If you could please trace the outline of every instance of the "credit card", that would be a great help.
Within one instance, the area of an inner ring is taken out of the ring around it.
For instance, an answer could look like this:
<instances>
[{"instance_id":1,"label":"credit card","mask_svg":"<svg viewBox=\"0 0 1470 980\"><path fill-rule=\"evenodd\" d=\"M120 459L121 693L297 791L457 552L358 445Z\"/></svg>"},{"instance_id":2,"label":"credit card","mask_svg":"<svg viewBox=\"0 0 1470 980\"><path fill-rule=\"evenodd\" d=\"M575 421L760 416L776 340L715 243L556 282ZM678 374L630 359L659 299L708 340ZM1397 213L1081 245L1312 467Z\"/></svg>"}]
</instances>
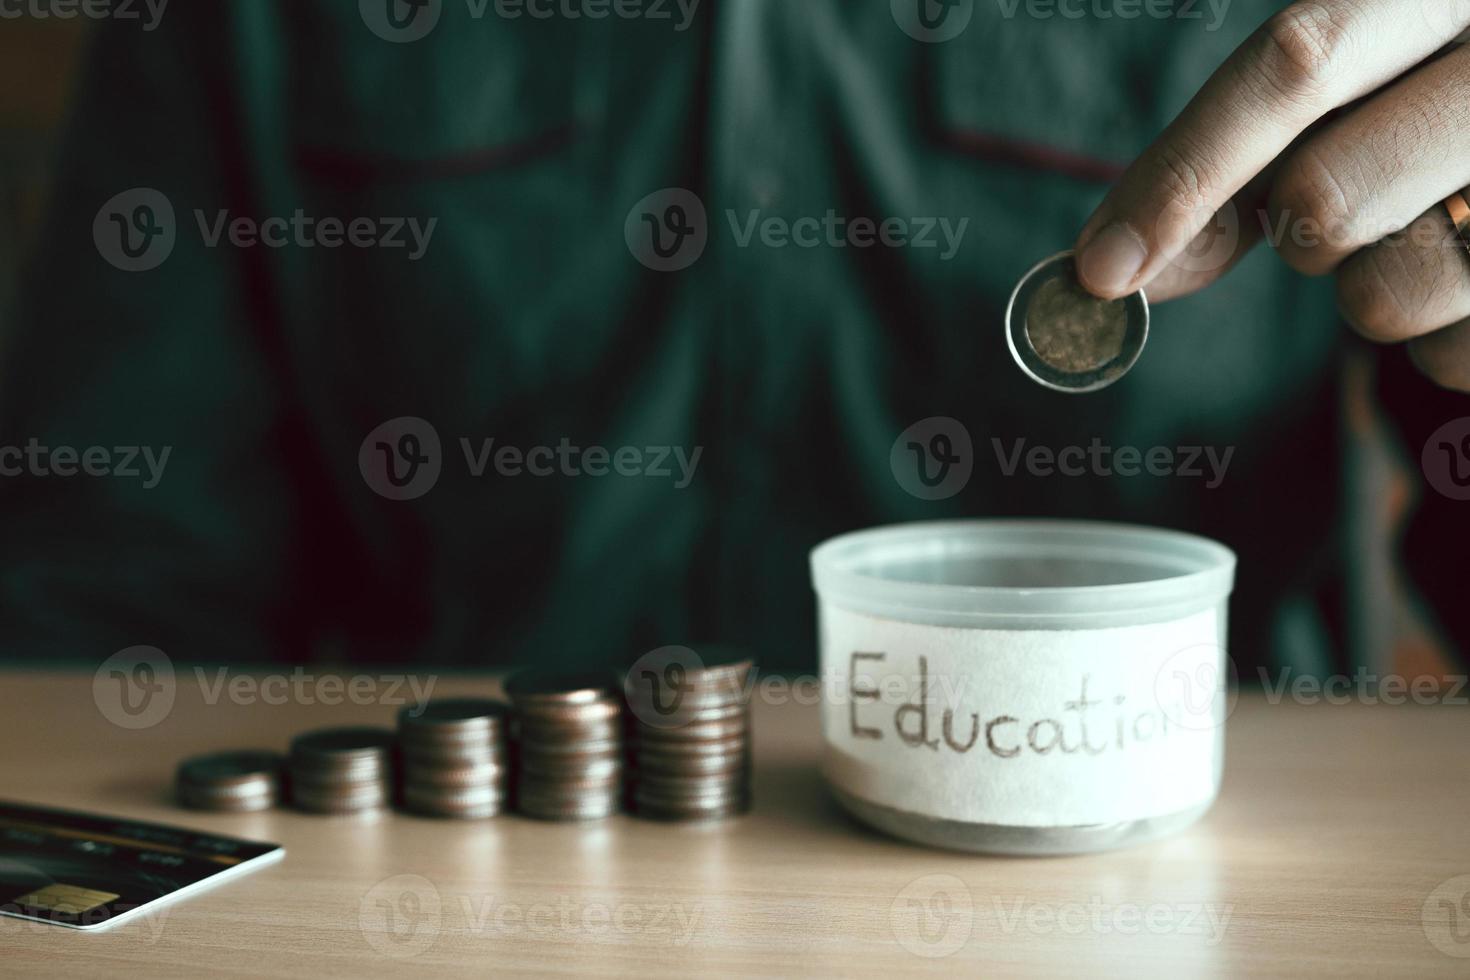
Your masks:
<instances>
[{"instance_id":1,"label":"credit card","mask_svg":"<svg viewBox=\"0 0 1470 980\"><path fill-rule=\"evenodd\" d=\"M281 859L285 852L279 845L248 841L170 826L0 801L0 915L78 929L94 930L114 926L143 911Z\"/></svg>"}]
</instances>

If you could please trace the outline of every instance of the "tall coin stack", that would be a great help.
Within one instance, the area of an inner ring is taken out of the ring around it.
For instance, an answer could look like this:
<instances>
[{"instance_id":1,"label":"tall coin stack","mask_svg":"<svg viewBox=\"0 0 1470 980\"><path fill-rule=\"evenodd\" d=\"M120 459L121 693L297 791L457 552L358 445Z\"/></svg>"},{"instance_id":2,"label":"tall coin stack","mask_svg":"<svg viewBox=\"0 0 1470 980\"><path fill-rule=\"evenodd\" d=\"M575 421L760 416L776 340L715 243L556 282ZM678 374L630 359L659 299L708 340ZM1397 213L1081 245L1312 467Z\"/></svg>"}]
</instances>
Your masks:
<instances>
[{"instance_id":1,"label":"tall coin stack","mask_svg":"<svg viewBox=\"0 0 1470 980\"><path fill-rule=\"evenodd\" d=\"M737 652L710 653L703 657L685 647L666 647L641 657L625 675L624 689L631 715L629 797L636 814L663 820L693 820L722 818L743 812L749 808L751 763L748 682L754 668L753 660Z\"/></svg>"},{"instance_id":2,"label":"tall coin stack","mask_svg":"<svg viewBox=\"0 0 1470 980\"><path fill-rule=\"evenodd\" d=\"M350 813L384 808L391 800L393 750L395 741L392 731L375 728L340 728L319 730L299 736L291 742L290 775L292 800L302 810L319 813Z\"/></svg>"},{"instance_id":3,"label":"tall coin stack","mask_svg":"<svg viewBox=\"0 0 1470 980\"><path fill-rule=\"evenodd\" d=\"M561 674L540 670L527 670L512 676L504 687L516 711L519 751L516 785L516 806L525 815L551 820L580 820L603 818L619 811L622 795L623 757L621 699L610 674Z\"/></svg>"},{"instance_id":4,"label":"tall coin stack","mask_svg":"<svg viewBox=\"0 0 1470 980\"><path fill-rule=\"evenodd\" d=\"M505 808L509 768L508 749L508 708L499 702L479 699L452 699L403 709L398 716L398 736L402 762L403 803L407 809L424 815L464 819L487 818L499 814Z\"/></svg>"}]
</instances>

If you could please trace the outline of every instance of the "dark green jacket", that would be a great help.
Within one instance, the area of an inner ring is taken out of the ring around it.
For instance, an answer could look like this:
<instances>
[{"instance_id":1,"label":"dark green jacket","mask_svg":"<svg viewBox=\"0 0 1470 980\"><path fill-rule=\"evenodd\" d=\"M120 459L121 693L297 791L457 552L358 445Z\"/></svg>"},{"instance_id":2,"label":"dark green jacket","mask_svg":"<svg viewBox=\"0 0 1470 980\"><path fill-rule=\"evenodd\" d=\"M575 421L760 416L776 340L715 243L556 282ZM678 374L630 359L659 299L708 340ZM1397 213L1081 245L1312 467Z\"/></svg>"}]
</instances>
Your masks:
<instances>
[{"instance_id":1,"label":"dark green jacket","mask_svg":"<svg viewBox=\"0 0 1470 980\"><path fill-rule=\"evenodd\" d=\"M1000 320L1011 286L1035 261L1066 247L1114 177L1275 4L1237 0L1216 30L1208 4L1190 5L1203 19L1035 19L1000 2L959 3L948 16L971 18L956 38L928 44L903 31L904 2L702 0L685 30L673 19L511 18L467 0L443 0L427 37L390 43L372 0L171 4L157 31L118 22L100 29L58 169L53 203L6 346L0 445L170 448L162 480L44 476L0 479L0 643L14 656L100 658L122 647L151 643L180 658L615 662L662 643L716 640L752 644L768 665L811 665L815 642L806 552L829 534L889 522L938 517L1028 515L1126 520L1188 529L1224 540L1240 553L1232 651L1242 665L1292 659L1318 669L1350 654L1344 632L1353 620L1341 361L1350 346L1333 310L1330 283L1299 279L1264 250L1205 294L1156 309L1152 341L1133 374L1107 392L1073 399L1035 387L1008 358ZM1088 446L1095 437L1111 447L1235 447L1223 483L1185 476L1005 475L996 448ZM702 453L687 487L657 476L473 476L461 447L677 447ZM436 220L427 248L237 246L207 237L218 219L288 217ZM823 217L968 220L959 248L740 244L751 219ZM931 502L907 493L889 466L899 432L933 415L959 419L974 441L974 475L959 495ZM374 492L359 466L366 436L384 422L409 415L430 422L441 441L441 476L424 496L399 502ZM638 202L665 188L687 189L705 209L707 246L687 269L655 272L637 257ZM136 215L104 204L136 187L159 191L174 211L172 253L152 271L121 271L96 244ZM1465 518L1435 513L1418 567L1432 570Z\"/></svg>"}]
</instances>

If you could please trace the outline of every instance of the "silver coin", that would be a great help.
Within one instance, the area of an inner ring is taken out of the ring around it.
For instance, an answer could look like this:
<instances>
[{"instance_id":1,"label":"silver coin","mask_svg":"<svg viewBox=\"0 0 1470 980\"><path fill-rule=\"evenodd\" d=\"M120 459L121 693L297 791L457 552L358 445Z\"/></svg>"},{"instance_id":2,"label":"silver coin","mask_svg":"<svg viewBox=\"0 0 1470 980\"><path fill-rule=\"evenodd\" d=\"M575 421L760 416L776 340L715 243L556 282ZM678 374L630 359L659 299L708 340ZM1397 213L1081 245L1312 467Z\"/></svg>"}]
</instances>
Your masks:
<instances>
[{"instance_id":1,"label":"silver coin","mask_svg":"<svg viewBox=\"0 0 1470 980\"><path fill-rule=\"evenodd\" d=\"M504 732L509 715L509 708L502 703L485 699L438 699L427 704L405 707L398 714L398 733L401 742L418 741L429 743L456 743L464 741L479 742L498 737Z\"/></svg>"},{"instance_id":2,"label":"silver coin","mask_svg":"<svg viewBox=\"0 0 1470 980\"><path fill-rule=\"evenodd\" d=\"M707 803L680 803L672 804L635 798L633 805L634 811L638 816L648 819L672 821L716 820L741 815L749 810L752 800L747 796Z\"/></svg>"},{"instance_id":3,"label":"silver coin","mask_svg":"<svg viewBox=\"0 0 1470 980\"><path fill-rule=\"evenodd\" d=\"M316 730L296 737L291 744L291 754L294 759L318 760L325 764L348 764L360 760L374 760L385 756L395 744L394 733L382 728L351 727Z\"/></svg>"},{"instance_id":4,"label":"silver coin","mask_svg":"<svg viewBox=\"0 0 1470 980\"><path fill-rule=\"evenodd\" d=\"M504 689L518 710L523 712L544 710L569 709L602 701L614 696L617 689L615 675L610 672L595 671L567 672L544 668L528 668L515 673L507 680Z\"/></svg>"},{"instance_id":5,"label":"silver coin","mask_svg":"<svg viewBox=\"0 0 1470 980\"><path fill-rule=\"evenodd\" d=\"M508 766L478 765L476 766L444 767L405 766L401 775L405 785L412 783L420 786L448 788L475 786L497 785L505 781L510 771Z\"/></svg>"},{"instance_id":6,"label":"silver coin","mask_svg":"<svg viewBox=\"0 0 1470 980\"><path fill-rule=\"evenodd\" d=\"M625 793L621 779L598 786L554 786L522 784L517 787L514 795L518 804L548 806L559 806L621 799Z\"/></svg>"},{"instance_id":7,"label":"silver coin","mask_svg":"<svg viewBox=\"0 0 1470 980\"><path fill-rule=\"evenodd\" d=\"M177 796L180 804L190 809L224 812L246 812L270 809L279 803L279 794L276 790L251 792L238 790L226 791L209 790L181 783L177 788Z\"/></svg>"},{"instance_id":8,"label":"silver coin","mask_svg":"<svg viewBox=\"0 0 1470 980\"><path fill-rule=\"evenodd\" d=\"M180 763L177 773L178 781L198 787L222 788L228 786L257 786L278 781L284 760L278 753L261 750L246 750L217 753L189 758Z\"/></svg>"},{"instance_id":9,"label":"silver coin","mask_svg":"<svg viewBox=\"0 0 1470 980\"><path fill-rule=\"evenodd\" d=\"M332 813L342 813L385 808L389 802L389 795L385 787L377 787L375 790L351 794L319 793L312 791L292 791L292 802L298 808L309 812Z\"/></svg>"},{"instance_id":10,"label":"silver coin","mask_svg":"<svg viewBox=\"0 0 1470 980\"><path fill-rule=\"evenodd\" d=\"M623 771L619 769L582 776L574 774L548 776L540 773L523 771L516 781L517 793L564 797L613 793L620 791L623 781Z\"/></svg>"},{"instance_id":11,"label":"silver coin","mask_svg":"<svg viewBox=\"0 0 1470 980\"><path fill-rule=\"evenodd\" d=\"M520 763L573 764L580 759L622 756L625 746L621 739L608 740L556 742L522 742L518 756Z\"/></svg>"},{"instance_id":12,"label":"silver coin","mask_svg":"<svg viewBox=\"0 0 1470 980\"><path fill-rule=\"evenodd\" d=\"M448 819L475 820L495 817L506 811L502 801L496 801L491 803L466 806L440 806L425 804L406 804L405 808L416 815Z\"/></svg>"},{"instance_id":13,"label":"silver coin","mask_svg":"<svg viewBox=\"0 0 1470 980\"><path fill-rule=\"evenodd\" d=\"M1096 392L1116 382L1134 366L1147 341L1150 317L1149 306L1143 290L1111 302L1088 294L1078 282L1074 252L1068 251L1048 258L1031 269L1017 284L1006 310L1006 338L1014 360L1031 379L1050 389L1070 393Z\"/></svg>"},{"instance_id":14,"label":"silver coin","mask_svg":"<svg viewBox=\"0 0 1470 980\"><path fill-rule=\"evenodd\" d=\"M671 809L676 808L697 809L715 807L736 801L749 799L751 795L750 787L746 786L725 788L718 791L696 794L692 793L682 794L665 793L639 786L635 788L632 795L635 802L642 805L663 807Z\"/></svg>"},{"instance_id":15,"label":"silver coin","mask_svg":"<svg viewBox=\"0 0 1470 980\"><path fill-rule=\"evenodd\" d=\"M749 705L741 703L714 704L695 700L681 699L665 704L643 705L632 705L631 709L636 719L635 728L665 730L696 724L727 721L748 716Z\"/></svg>"},{"instance_id":16,"label":"silver coin","mask_svg":"<svg viewBox=\"0 0 1470 980\"><path fill-rule=\"evenodd\" d=\"M289 774L290 782L294 785L314 785L325 789L339 786L348 787L384 782L392 776L392 769L386 766L376 767L365 766L344 771L329 769L318 769L292 763Z\"/></svg>"},{"instance_id":17,"label":"silver coin","mask_svg":"<svg viewBox=\"0 0 1470 980\"><path fill-rule=\"evenodd\" d=\"M452 811L502 806L508 795L494 788L445 792L439 788L425 788L409 784L404 787L403 797L405 804L413 809L431 809L439 811Z\"/></svg>"},{"instance_id":18,"label":"silver coin","mask_svg":"<svg viewBox=\"0 0 1470 980\"><path fill-rule=\"evenodd\" d=\"M592 721L573 723L543 724L526 717L522 718L517 728L518 739L522 742L568 743L602 740L617 740L621 738L624 726L621 717L613 716Z\"/></svg>"},{"instance_id":19,"label":"silver coin","mask_svg":"<svg viewBox=\"0 0 1470 980\"><path fill-rule=\"evenodd\" d=\"M602 819L616 814L621 808L621 800L616 797L568 803L546 803L534 801L518 801L517 811L524 815L538 819L556 821L569 821Z\"/></svg>"},{"instance_id":20,"label":"silver coin","mask_svg":"<svg viewBox=\"0 0 1470 980\"><path fill-rule=\"evenodd\" d=\"M748 656L737 651L715 648L702 655L687 647L671 646L646 654L633 664L625 674L623 684L625 697L631 704L663 701L673 692L713 699L745 701L749 692L746 686L755 662Z\"/></svg>"},{"instance_id":21,"label":"silver coin","mask_svg":"<svg viewBox=\"0 0 1470 980\"><path fill-rule=\"evenodd\" d=\"M293 780L290 787L290 793L293 798L305 795L317 797L360 797L381 795L388 793L388 783L384 780L378 780L347 784L315 784L310 782Z\"/></svg>"},{"instance_id":22,"label":"silver coin","mask_svg":"<svg viewBox=\"0 0 1470 980\"><path fill-rule=\"evenodd\" d=\"M748 738L750 727L749 716L743 714L723 721L694 723L668 728L655 728L651 726L640 726L637 735L639 744L656 745L701 741L717 742L735 738Z\"/></svg>"},{"instance_id":23,"label":"silver coin","mask_svg":"<svg viewBox=\"0 0 1470 980\"><path fill-rule=\"evenodd\" d=\"M623 791L624 783L621 772L608 777L550 779L529 775L516 782L515 794L521 797L556 800L570 800L580 798L598 798L618 795Z\"/></svg>"},{"instance_id":24,"label":"silver coin","mask_svg":"<svg viewBox=\"0 0 1470 980\"><path fill-rule=\"evenodd\" d=\"M632 753L636 758L647 755L681 758L706 756L725 757L750 754L750 738L747 731L729 737L713 739L709 738L688 739L670 738L635 738L630 745Z\"/></svg>"},{"instance_id":25,"label":"silver coin","mask_svg":"<svg viewBox=\"0 0 1470 980\"><path fill-rule=\"evenodd\" d=\"M453 801L458 800L468 802L486 800L503 797L505 793L503 787L496 784L473 786L448 787L417 783L405 783L403 787L404 795L422 799L431 799Z\"/></svg>"},{"instance_id":26,"label":"silver coin","mask_svg":"<svg viewBox=\"0 0 1470 980\"><path fill-rule=\"evenodd\" d=\"M406 805L406 809L417 815L445 819L473 820L493 818L506 811L502 802L497 801L493 803L461 807L440 807L425 805Z\"/></svg>"},{"instance_id":27,"label":"silver coin","mask_svg":"<svg viewBox=\"0 0 1470 980\"><path fill-rule=\"evenodd\" d=\"M623 760L620 754L609 757L596 757L583 759L575 757L560 757L561 760L575 760L549 762L523 759L521 771L526 774L552 779L568 778L589 781L614 778L623 770Z\"/></svg>"},{"instance_id":28,"label":"silver coin","mask_svg":"<svg viewBox=\"0 0 1470 980\"><path fill-rule=\"evenodd\" d=\"M741 791L750 785L749 770L736 769L722 772L699 774L676 774L639 772L635 786L640 794L679 798L713 796Z\"/></svg>"},{"instance_id":29,"label":"silver coin","mask_svg":"<svg viewBox=\"0 0 1470 980\"><path fill-rule=\"evenodd\" d=\"M750 795L750 786L741 781L700 791L692 789L680 791L669 790L640 782L632 788L633 795L639 801L652 804L667 805L712 805L716 803Z\"/></svg>"},{"instance_id":30,"label":"silver coin","mask_svg":"<svg viewBox=\"0 0 1470 980\"><path fill-rule=\"evenodd\" d=\"M176 786L180 794L187 794L191 797L199 799L234 800L244 800L264 797L271 798L279 796L279 783L270 785L254 786L239 785L231 786L202 786L181 782Z\"/></svg>"},{"instance_id":31,"label":"silver coin","mask_svg":"<svg viewBox=\"0 0 1470 980\"><path fill-rule=\"evenodd\" d=\"M404 768L434 769L467 768L499 768L508 765L509 753L506 745L473 748L463 747L451 750L446 748L427 749L417 746L404 745L401 752L401 760Z\"/></svg>"},{"instance_id":32,"label":"silver coin","mask_svg":"<svg viewBox=\"0 0 1470 980\"><path fill-rule=\"evenodd\" d=\"M466 737L455 739L441 739L427 740L409 736L407 733L400 733L399 750L402 755L414 755L426 757L440 756L447 757L481 756L505 751L509 738Z\"/></svg>"},{"instance_id":33,"label":"silver coin","mask_svg":"<svg viewBox=\"0 0 1470 980\"><path fill-rule=\"evenodd\" d=\"M635 758L634 770L638 773L676 775L695 775L728 772L750 768L750 757L747 752L729 755L696 755L680 756L674 755L638 754Z\"/></svg>"}]
</instances>

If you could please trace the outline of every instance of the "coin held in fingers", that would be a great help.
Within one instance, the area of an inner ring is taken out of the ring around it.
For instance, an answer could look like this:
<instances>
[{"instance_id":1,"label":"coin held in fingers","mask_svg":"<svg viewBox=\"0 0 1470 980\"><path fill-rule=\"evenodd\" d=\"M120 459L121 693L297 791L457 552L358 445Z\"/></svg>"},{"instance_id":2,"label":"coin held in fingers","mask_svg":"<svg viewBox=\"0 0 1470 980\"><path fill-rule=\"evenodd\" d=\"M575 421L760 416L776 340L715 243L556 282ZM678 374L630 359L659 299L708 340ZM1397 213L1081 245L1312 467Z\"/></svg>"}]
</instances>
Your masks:
<instances>
[{"instance_id":1,"label":"coin held in fingers","mask_svg":"<svg viewBox=\"0 0 1470 980\"><path fill-rule=\"evenodd\" d=\"M1095 392L1114 383L1132 368L1147 341L1150 309L1143 291L1113 301L1094 297L1079 285L1074 252L1067 251L1046 259L1028 272L1016 286L1006 310L1007 343L1015 361L1030 378L1049 389L1071 393Z\"/></svg>"}]
</instances>

